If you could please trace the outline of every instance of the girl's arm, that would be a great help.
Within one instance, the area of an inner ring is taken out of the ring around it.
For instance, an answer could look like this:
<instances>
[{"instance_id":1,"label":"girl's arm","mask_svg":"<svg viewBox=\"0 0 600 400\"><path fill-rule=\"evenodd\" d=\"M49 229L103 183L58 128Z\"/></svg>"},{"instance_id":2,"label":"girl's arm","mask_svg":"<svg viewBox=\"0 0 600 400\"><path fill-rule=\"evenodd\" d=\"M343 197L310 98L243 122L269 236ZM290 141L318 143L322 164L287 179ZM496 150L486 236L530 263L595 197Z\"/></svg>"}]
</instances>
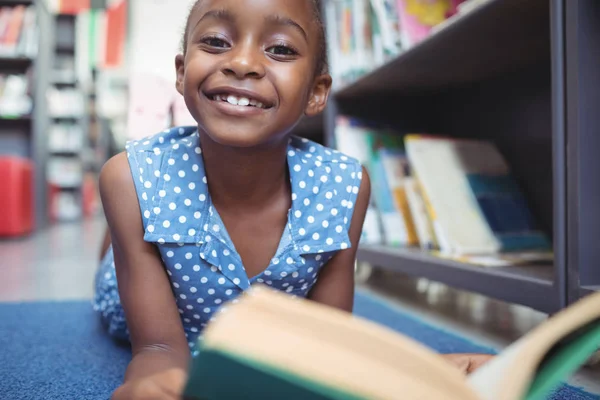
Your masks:
<instances>
[{"instance_id":1,"label":"girl's arm","mask_svg":"<svg viewBox=\"0 0 600 400\"><path fill-rule=\"evenodd\" d=\"M362 182L357 197L349 231L351 245L348 249L339 251L323 268L316 283L309 294L309 298L320 303L347 311L351 313L353 307L354 293L354 279L356 254L371 193L371 185L369 176L365 168L363 168Z\"/></svg>"},{"instance_id":2,"label":"girl's arm","mask_svg":"<svg viewBox=\"0 0 600 400\"><path fill-rule=\"evenodd\" d=\"M169 370L187 370L190 352L168 277L155 246L143 240L144 231L140 209L126 154L122 152L107 162L100 175L100 193L112 240L120 298L125 313L130 335L133 357L126 372L125 383L137 380Z\"/></svg>"}]
</instances>

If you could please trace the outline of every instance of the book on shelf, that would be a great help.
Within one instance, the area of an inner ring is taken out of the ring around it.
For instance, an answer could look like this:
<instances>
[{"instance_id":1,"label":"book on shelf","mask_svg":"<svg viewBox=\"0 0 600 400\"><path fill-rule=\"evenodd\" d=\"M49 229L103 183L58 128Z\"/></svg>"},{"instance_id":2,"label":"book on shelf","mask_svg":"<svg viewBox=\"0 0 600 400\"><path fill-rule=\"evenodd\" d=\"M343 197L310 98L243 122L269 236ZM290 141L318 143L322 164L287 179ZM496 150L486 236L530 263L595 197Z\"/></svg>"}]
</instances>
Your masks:
<instances>
[{"instance_id":1,"label":"book on shelf","mask_svg":"<svg viewBox=\"0 0 600 400\"><path fill-rule=\"evenodd\" d=\"M518 186L506 161L493 143L481 140L458 139L412 134L405 137L407 155L427 197L431 210L430 214L441 251L448 254L459 255L480 255L519 251L549 250L551 246L549 239L538 227L522 192Z\"/></svg>"},{"instance_id":2,"label":"book on shelf","mask_svg":"<svg viewBox=\"0 0 600 400\"><path fill-rule=\"evenodd\" d=\"M83 93L79 88L60 88L52 87L47 90L46 95L49 106L49 112L52 118L80 118L85 112L85 105Z\"/></svg>"},{"instance_id":3,"label":"book on shelf","mask_svg":"<svg viewBox=\"0 0 600 400\"><path fill-rule=\"evenodd\" d=\"M59 187L79 187L82 185L83 177L83 168L82 161L78 158L57 156L53 156L48 160L47 167L47 178L50 183Z\"/></svg>"},{"instance_id":4,"label":"book on shelf","mask_svg":"<svg viewBox=\"0 0 600 400\"><path fill-rule=\"evenodd\" d=\"M413 339L375 323L306 299L298 299L266 287L255 287L240 297L238 304L225 305L226 311L219 314L207 327L198 344L199 354L192 361L183 396L192 399L234 399L243 394L245 398L279 398L304 400L321 399L377 399L514 400L541 400L558 387L591 357L600 344L600 293L590 296L555 315L512 344L473 373L466 376L435 352Z\"/></svg>"},{"instance_id":5,"label":"book on shelf","mask_svg":"<svg viewBox=\"0 0 600 400\"><path fill-rule=\"evenodd\" d=\"M50 76L53 83L61 82L72 83L77 83L76 60L75 56L71 54L57 53L54 57L53 67Z\"/></svg>"},{"instance_id":6,"label":"book on shelf","mask_svg":"<svg viewBox=\"0 0 600 400\"><path fill-rule=\"evenodd\" d=\"M398 15L396 11L395 0L334 0L325 2L325 17L327 29L330 65L336 88L351 82L397 55L400 50L398 26Z\"/></svg>"},{"instance_id":7,"label":"book on shelf","mask_svg":"<svg viewBox=\"0 0 600 400\"><path fill-rule=\"evenodd\" d=\"M395 247L420 247L434 255L462 262L489 267L541 263L547 264L552 262L552 247L548 236L538 228L524 195L518 186L505 159L491 142L449 138L437 135L402 134L391 129L346 116L339 116L336 121L335 138L338 150L355 158L367 168L372 181L371 216L364 224L362 244L383 244Z\"/></svg>"},{"instance_id":8,"label":"book on shelf","mask_svg":"<svg viewBox=\"0 0 600 400\"><path fill-rule=\"evenodd\" d=\"M404 48L407 49L412 47L427 38L432 32L434 28L454 16L458 12L458 8L465 0L430 0L426 1L418 0L397 0L401 31L401 40Z\"/></svg>"},{"instance_id":9,"label":"book on shelf","mask_svg":"<svg viewBox=\"0 0 600 400\"><path fill-rule=\"evenodd\" d=\"M428 206L423 196L422 190L417 178L411 175L404 179L404 183L408 207L408 214L414 225L417 237L417 241L421 249L426 250L436 250L438 246L433 227L429 214Z\"/></svg>"},{"instance_id":10,"label":"book on shelf","mask_svg":"<svg viewBox=\"0 0 600 400\"><path fill-rule=\"evenodd\" d=\"M16 5L0 7L0 57L10 57L14 58L21 57L28 57L32 58L37 54L38 44L38 36L35 6Z\"/></svg>"},{"instance_id":11,"label":"book on shelf","mask_svg":"<svg viewBox=\"0 0 600 400\"><path fill-rule=\"evenodd\" d=\"M480 6L482 0L329 0L324 3L324 12L327 29L329 58L332 76L334 77L334 90L349 84L415 46L447 25Z\"/></svg>"},{"instance_id":12,"label":"book on shelf","mask_svg":"<svg viewBox=\"0 0 600 400\"><path fill-rule=\"evenodd\" d=\"M338 150L355 158L361 162L370 173L372 185L372 194L371 199L372 205L379 215L377 224L373 218L366 221L364 231L367 236L363 243L375 244L383 242L396 246L417 244L417 237L414 225L410 217L404 184L404 179L410 175L407 160L403 150L402 138L395 134L384 129L368 125L358 120L340 116L337 120L335 135L338 146ZM369 234L376 229L380 229L381 235ZM378 242L370 238L377 238Z\"/></svg>"},{"instance_id":13,"label":"book on shelf","mask_svg":"<svg viewBox=\"0 0 600 400\"><path fill-rule=\"evenodd\" d=\"M405 186L405 180L410 176L408 162L403 149L396 147L386 147L375 147L370 166L374 176L372 180L372 193L376 205L381 213L384 234L387 244L397 246L413 246L418 244L418 238L408 204ZM377 142L377 135L371 137ZM372 147L379 145L371 143Z\"/></svg>"},{"instance_id":14,"label":"book on shelf","mask_svg":"<svg viewBox=\"0 0 600 400\"><path fill-rule=\"evenodd\" d=\"M17 118L30 115L33 109L33 101L30 92L30 80L28 75L20 74L0 74L0 118Z\"/></svg>"},{"instance_id":15,"label":"book on shelf","mask_svg":"<svg viewBox=\"0 0 600 400\"><path fill-rule=\"evenodd\" d=\"M60 123L56 122L50 127L48 137L48 147L51 152L72 152L77 153L83 150L84 133L81 126L79 124L65 123Z\"/></svg>"},{"instance_id":16,"label":"book on shelf","mask_svg":"<svg viewBox=\"0 0 600 400\"><path fill-rule=\"evenodd\" d=\"M433 26L430 31L430 35L438 33L457 22L462 18L488 3L493 0L464 0L459 2L456 6L455 12L450 17L446 19L442 22Z\"/></svg>"}]
</instances>

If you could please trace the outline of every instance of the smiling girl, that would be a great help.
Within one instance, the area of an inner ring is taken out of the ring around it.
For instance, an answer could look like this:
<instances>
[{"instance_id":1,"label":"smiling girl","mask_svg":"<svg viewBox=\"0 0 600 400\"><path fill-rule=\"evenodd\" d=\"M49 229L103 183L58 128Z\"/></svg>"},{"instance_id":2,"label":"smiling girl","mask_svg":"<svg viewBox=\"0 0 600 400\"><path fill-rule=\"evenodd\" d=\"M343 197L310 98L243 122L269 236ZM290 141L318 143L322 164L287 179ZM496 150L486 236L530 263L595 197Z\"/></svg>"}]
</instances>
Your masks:
<instances>
[{"instance_id":1,"label":"smiling girl","mask_svg":"<svg viewBox=\"0 0 600 400\"><path fill-rule=\"evenodd\" d=\"M198 126L175 128L127 145L126 151L109 160L101 173L100 191L112 239L97 275L95 305L111 336L131 341L133 356L122 386L114 393L114 399L159 398L178 398L195 345L204 327L218 311L254 284L262 284L298 296L351 312L353 306L355 257L370 194L370 182L367 173L357 161L338 152L289 134L303 116L315 116L325 109L332 82L326 67L324 32L316 0L200 0L192 7L186 27L182 53L175 58L177 87ZM485 356L454 356L452 362L474 366L485 360Z\"/></svg>"}]
</instances>

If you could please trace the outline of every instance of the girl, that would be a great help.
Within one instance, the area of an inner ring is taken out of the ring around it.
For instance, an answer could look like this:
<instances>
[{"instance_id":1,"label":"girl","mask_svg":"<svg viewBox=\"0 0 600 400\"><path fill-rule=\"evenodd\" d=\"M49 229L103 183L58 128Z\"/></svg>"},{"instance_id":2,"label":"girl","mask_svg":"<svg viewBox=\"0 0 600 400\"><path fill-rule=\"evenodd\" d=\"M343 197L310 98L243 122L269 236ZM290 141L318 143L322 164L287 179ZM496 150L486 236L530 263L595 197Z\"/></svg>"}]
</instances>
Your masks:
<instances>
[{"instance_id":1,"label":"girl","mask_svg":"<svg viewBox=\"0 0 600 400\"><path fill-rule=\"evenodd\" d=\"M177 398L186 378L186 371L200 333L216 312L253 284L264 284L286 292L351 312L353 299L355 256L370 194L369 176L358 162L342 154L289 134L303 115L314 116L325 109L332 81L326 71L324 33L316 0L200 0L190 11L183 42L183 54L176 56L177 88L198 125L172 129L144 140L129 143L125 151L108 161L100 176L100 191L112 239L97 276L96 307L112 336L131 341L133 356L122 386L114 393L114 399ZM454 363L476 365L485 358L466 355L453 358Z\"/></svg>"}]
</instances>

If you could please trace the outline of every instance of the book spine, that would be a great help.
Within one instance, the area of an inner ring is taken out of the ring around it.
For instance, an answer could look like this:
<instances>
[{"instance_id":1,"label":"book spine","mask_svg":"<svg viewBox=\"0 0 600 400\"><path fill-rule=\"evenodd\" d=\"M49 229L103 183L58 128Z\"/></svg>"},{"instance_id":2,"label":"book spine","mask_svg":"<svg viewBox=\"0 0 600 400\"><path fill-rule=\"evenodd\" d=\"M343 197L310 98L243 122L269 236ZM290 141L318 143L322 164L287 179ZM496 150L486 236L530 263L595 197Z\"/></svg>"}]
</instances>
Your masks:
<instances>
[{"instance_id":1,"label":"book spine","mask_svg":"<svg viewBox=\"0 0 600 400\"><path fill-rule=\"evenodd\" d=\"M408 206L414 223L420 247L424 250L433 250L437 248L436 242L431 221L429 217L427 207L419 191L417 179L411 176L405 179L405 187Z\"/></svg>"}]
</instances>

